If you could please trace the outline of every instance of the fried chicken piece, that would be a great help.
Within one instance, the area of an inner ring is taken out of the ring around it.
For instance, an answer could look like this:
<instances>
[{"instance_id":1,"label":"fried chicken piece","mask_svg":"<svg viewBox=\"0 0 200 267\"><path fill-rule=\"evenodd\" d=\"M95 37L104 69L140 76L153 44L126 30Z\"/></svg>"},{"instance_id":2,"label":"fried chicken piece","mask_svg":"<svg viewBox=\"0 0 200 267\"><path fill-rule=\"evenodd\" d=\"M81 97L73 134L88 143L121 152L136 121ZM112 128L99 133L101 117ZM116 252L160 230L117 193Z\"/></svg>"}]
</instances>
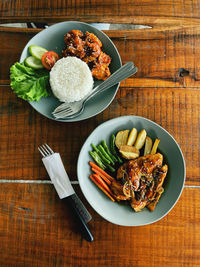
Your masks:
<instances>
[{"instance_id":1,"label":"fried chicken piece","mask_svg":"<svg viewBox=\"0 0 200 267\"><path fill-rule=\"evenodd\" d=\"M111 62L111 57L105 53L101 51L100 56L99 54L98 62L101 64L106 64L108 66Z\"/></svg>"},{"instance_id":2,"label":"fried chicken piece","mask_svg":"<svg viewBox=\"0 0 200 267\"><path fill-rule=\"evenodd\" d=\"M98 58L101 52L101 50L100 46L96 43L89 43L86 49L85 48L86 54L86 58L85 56L84 61L88 64L90 62L95 61L95 63Z\"/></svg>"},{"instance_id":3,"label":"fried chicken piece","mask_svg":"<svg viewBox=\"0 0 200 267\"><path fill-rule=\"evenodd\" d=\"M99 80L106 80L111 74L109 69L109 65L111 61L111 57L101 51L102 44L101 42L95 34L91 33L90 34L87 30L85 34L79 30L72 30L65 34L65 35L64 39L65 47L62 52L62 57L73 56L77 57L84 61L89 67L92 73L93 77L94 77Z\"/></svg>"},{"instance_id":4,"label":"fried chicken piece","mask_svg":"<svg viewBox=\"0 0 200 267\"><path fill-rule=\"evenodd\" d=\"M90 62L94 61L96 62L101 53L101 49L102 45L101 41L92 33L90 33L87 31L86 30L85 37L85 47L86 55L84 59L84 61L88 64Z\"/></svg>"},{"instance_id":5,"label":"fried chicken piece","mask_svg":"<svg viewBox=\"0 0 200 267\"><path fill-rule=\"evenodd\" d=\"M84 58L85 56L85 52L84 48L85 42L83 39L83 33L79 30L71 30L71 31L65 34L64 41L66 45L66 48L62 51L63 56L75 56L79 58Z\"/></svg>"},{"instance_id":6,"label":"fried chicken piece","mask_svg":"<svg viewBox=\"0 0 200 267\"><path fill-rule=\"evenodd\" d=\"M97 64L93 67L92 72L92 74L96 79L101 80L106 80L111 74L109 68L106 64Z\"/></svg>"},{"instance_id":7,"label":"fried chicken piece","mask_svg":"<svg viewBox=\"0 0 200 267\"><path fill-rule=\"evenodd\" d=\"M98 60L94 65L92 69L92 75L99 80L105 80L111 75L109 67L108 67L111 61L111 57L106 54L102 52L101 52L98 58Z\"/></svg>"},{"instance_id":8,"label":"fried chicken piece","mask_svg":"<svg viewBox=\"0 0 200 267\"><path fill-rule=\"evenodd\" d=\"M96 43L100 48L102 47L102 43L101 42L93 33L88 33L90 32L86 31L85 36L86 36L85 41L87 45L92 43Z\"/></svg>"}]
</instances>

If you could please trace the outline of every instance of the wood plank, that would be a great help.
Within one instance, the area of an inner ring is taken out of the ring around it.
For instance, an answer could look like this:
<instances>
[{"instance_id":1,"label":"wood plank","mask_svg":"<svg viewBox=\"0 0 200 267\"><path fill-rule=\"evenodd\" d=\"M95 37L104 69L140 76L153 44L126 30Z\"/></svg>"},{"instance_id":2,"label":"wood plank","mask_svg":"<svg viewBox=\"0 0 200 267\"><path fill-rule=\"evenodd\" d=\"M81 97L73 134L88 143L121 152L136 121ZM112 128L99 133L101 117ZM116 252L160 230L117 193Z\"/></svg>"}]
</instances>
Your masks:
<instances>
[{"instance_id":1,"label":"wood plank","mask_svg":"<svg viewBox=\"0 0 200 267\"><path fill-rule=\"evenodd\" d=\"M9 32L0 32L0 42L2 46L2 55L0 63L0 67L1 71L0 76L0 84L10 84L9 80L10 68L15 62L19 61L22 51L27 42L35 35L35 33L29 32L28 33L24 32L16 32L18 33L11 32L7 31Z\"/></svg>"},{"instance_id":2,"label":"wood plank","mask_svg":"<svg viewBox=\"0 0 200 267\"><path fill-rule=\"evenodd\" d=\"M177 29L167 27L163 28L160 24L160 27L151 29L122 31L105 31L115 44L122 58L122 62L133 61L138 68L138 72L132 78L122 83L123 86L132 87L193 87L195 88L200 87L200 63L197 56L200 54L200 39L199 41L200 28L196 26L186 27L182 27L179 25ZM36 34L36 30L28 30L22 29L17 31L0 28L0 41L2 44L2 54L0 64L1 73L0 74L0 84L9 84L9 70L12 64L19 60L22 51L27 42Z\"/></svg>"},{"instance_id":3,"label":"wood plank","mask_svg":"<svg viewBox=\"0 0 200 267\"><path fill-rule=\"evenodd\" d=\"M139 227L123 227L112 224L104 220L95 212L90 207L80 193L78 193L85 203L87 207L92 214L93 218L89 226L94 236L94 243L89 243L81 238L75 226L68 208L60 202L56 194L52 185L20 184L1 184L0 191L0 266L7 266L51 266L112 266L135 266L139 267L148 266L171 266L175 267L184 266L194 267L199 266L200 258L200 230L199 226L200 216L200 188L185 188L180 199L174 208L168 215L158 222L151 225Z\"/></svg>"},{"instance_id":4,"label":"wood plank","mask_svg":"<svg viewBox=\"0 0 200 267\"><path fill-rule=\"evenodd\" d=\"M2 1L1 6L1 11L0 22L29 22L27 21L36 22L44 22L48 21L55 22L68 19L69 20L89 20L95 22L115 22L119 23L120 18L127 22L134 21L137 16L148 17L150 15L158 18L161 17L173 17L177 18L181 17L190 18L199 18L200 14L199 7L199 2L196 0L192 1L186 0L184 2L179 0L175 2L171 0L165 1L159 0L155 2L150 0L143 1L121 0L122 1L114 0L106 0L102 2L101 1L89 0L80 1L76 0L72 1L57 0L51 1L33 1L29 0L21 2L22 1L8 0L6 1Z\"/></svg>"},{"instance_id":5,"label":"wood plank","mask_svg":"<svg viewBox=\"0 0 200 267\"><path fill-rule=\"evenodd\" d=\"M145 117L154 121L159 124L172 134L179 144L183 152L185 158L187 169L187 177L186 184L193 185L200 185L200 164L199 151L200 143L199 139L200 125L199 121L200 105L200 90L196 89L158 88L126 88L121 87L111 105L102 113L88 120L82 121L78 123L63 123L50 120L42 116L30 107L28 103L20 99L12 92L8 86L0 86L0 137L1 149L0 158L1 162L0 167L0 179L49 179L42 163L36 146L46 142L54 147L55 151L59 151L63 159L66 168L72 180L76 180L76 164L79 152L84 142L90 133L101 123L114 117L126 115L137 115Z\"/></svg>"}]
</instances>

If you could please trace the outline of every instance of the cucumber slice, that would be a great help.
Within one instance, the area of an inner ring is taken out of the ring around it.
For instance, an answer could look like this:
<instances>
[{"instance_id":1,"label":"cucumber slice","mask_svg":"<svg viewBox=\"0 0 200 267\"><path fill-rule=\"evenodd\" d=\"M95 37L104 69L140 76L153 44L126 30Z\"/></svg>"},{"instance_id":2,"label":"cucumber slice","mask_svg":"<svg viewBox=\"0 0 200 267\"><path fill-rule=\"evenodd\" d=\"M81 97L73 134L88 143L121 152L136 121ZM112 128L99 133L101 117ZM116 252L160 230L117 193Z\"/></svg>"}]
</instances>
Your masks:
<instances>
[{"instance_id":1,"label":"cucumber slice","mask_svg":"<svg viewBox=\"0 0 200 267\"><path fill-rule=\"evenodd\" d=\"M36 58L36 59L41 60L43 54L49 51L44 48L40 46L34 45L30 45L32 46L28 46L30 47L28 48L31 55Z\"/></svg>"},{"instance_id":2,"label":"cucumber slice","mask_svg":"<svg viewBox=\"0 0 200 267\"><path fill-rule=\"evenodd\" d=\"M24 62L26 66L27 65L29 67L30 67L34 69L40 69L44 68L44 67L41 62L41 60L39 60L32 56L30 56L26 58Z\"/></svg>"}]
</instances>

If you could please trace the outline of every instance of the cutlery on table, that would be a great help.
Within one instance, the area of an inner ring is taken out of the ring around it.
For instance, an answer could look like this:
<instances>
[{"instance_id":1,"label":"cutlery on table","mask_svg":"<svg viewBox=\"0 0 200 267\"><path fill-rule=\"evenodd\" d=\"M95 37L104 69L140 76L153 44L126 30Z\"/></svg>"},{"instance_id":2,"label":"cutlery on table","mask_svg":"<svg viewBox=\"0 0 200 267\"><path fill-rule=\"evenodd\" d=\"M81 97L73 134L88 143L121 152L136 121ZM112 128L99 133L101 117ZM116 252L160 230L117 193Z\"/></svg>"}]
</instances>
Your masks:
<instances>
[{"instance_id":1,"label":"cutlery on table","mask_svg":"<svg viewBox=\"0 0 200 267\"><path fill-rule=\"evenodd\" d=\"M52 113L54 117L58 119L67 118L73 118L79 115L83 112L86 102L98 93L104 91L108 89L114 85L129 77L137 72L137 67L134 66L133 62L127 62L126 64L121 67L116 71L107 79L99 85L94 88L89 94L85 96L82 100L68 103L69 102L66 102L58 106Z\"/></svg>"},{"instance_id":2,"label":"cutlery on table","mask_svg":"<svg viewBox=\"0 0 200 267\"><path fill-rule=\"evenodd\" d=\"M75 215L75 219L79 225L79 228L84 237L87 241L93 241L93 237L87 225L87 224L92 218L90 214L87 210L84 205L76 194L71 184L68 176L66 172L59 153L56 153L46 144L39 146L38 149L42 156L43 156L42 160L54 186L61 200L67 203L71 208Z\"/></svg>"}]
</instances>

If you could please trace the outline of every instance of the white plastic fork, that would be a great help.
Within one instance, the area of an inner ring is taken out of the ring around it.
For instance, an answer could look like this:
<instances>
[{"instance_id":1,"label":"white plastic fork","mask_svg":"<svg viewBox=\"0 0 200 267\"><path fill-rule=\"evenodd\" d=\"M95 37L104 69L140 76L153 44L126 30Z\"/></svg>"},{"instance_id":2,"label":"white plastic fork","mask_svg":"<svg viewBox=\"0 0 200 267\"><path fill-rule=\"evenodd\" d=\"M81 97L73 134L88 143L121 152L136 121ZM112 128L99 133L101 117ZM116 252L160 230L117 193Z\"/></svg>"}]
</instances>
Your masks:
<instances>
[{"instance_id":1,"label":"white plastic fork","mask_svg":"<svg viewBox=\"0 0 200 267\"><path fill-rule=\"evenodd\" d=\"M71 118L77 117L79 115L83 112L86 102L92 97L98 93L108 89L109 88L125 79L129 77L137 72L137 68L134 66L133 62L127 62L126 64L121 67L116 71L106 80L99 85L94 88L90 94L85 96L82 100L73 102L70 103L66 102L58 106L52 113L54 117L58 119Z\"/></svg>"}]
</instances>

